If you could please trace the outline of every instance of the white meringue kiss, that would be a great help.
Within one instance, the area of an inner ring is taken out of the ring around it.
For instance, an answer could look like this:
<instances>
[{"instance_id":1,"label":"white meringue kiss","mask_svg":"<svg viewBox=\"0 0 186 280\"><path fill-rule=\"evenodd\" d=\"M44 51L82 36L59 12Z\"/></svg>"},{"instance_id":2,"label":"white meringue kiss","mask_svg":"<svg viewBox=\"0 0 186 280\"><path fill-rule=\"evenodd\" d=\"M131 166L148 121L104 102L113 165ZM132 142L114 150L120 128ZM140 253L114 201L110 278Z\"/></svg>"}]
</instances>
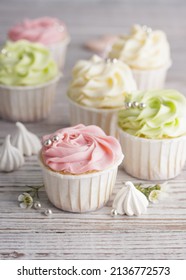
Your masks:
<instances>
[{"instance_id":1,"label":"white meringue kiss","mask_svg":"<svg viewBox=\"0 0 186 280\"><path fill-rule=\"evenodd\" d=\"M136 189L132 182L129 181L125 183L126 186L124 187L117 193L113 202L112 208L116 210L118 214L122 215L127 214L125 215L131 216L135 215L138 216L141 214L145 213L149 203L145 195L140 192L140 191Z\"/></svg>"},{"instance_id":2,"label":"white meringue kiss","mask_svg":"<svg viewBox=\"0 0 186 280\"><path fill-rule=\"evenodd\" d=\"M10 139L10 135L7 135L3 144L0 151L0 170L6 172L10 172L15 170L21 167L24 163L24 158L20 151L18 149L11 145Z\"/></svg>"},{"instance_id":3,"label":"white meringue kiss","mask_svg":"<svg viewBox=\"0 0 186 280\"><path fill-rule=\"evenodd\" d=\"M20 122L16 122L17 130L15 134L13 135L12 140L12 144L19 149L19 150L22 154L26 156L30 156L33 154L37 154L41 148L41 143L38 137L34 134L28 131L25 126L21 123Z\"/></svg>"}]
</instances>

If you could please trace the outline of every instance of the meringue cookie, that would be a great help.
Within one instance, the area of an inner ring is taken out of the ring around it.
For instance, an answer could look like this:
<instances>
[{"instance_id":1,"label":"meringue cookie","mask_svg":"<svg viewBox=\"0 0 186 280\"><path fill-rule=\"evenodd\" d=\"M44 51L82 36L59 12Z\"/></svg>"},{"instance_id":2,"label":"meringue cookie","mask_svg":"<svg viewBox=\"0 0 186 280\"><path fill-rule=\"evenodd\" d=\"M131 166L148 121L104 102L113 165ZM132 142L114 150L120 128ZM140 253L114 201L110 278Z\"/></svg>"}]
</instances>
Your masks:
<instances>
[{"instance_id":1,"label":"meringue cookie","mask_svg":"<svg viewBox=\"0 0 186 280\"><path fill-rule=\"evenodd\" d=\"M24 163L24 158L20 151L18 149L11 145L10 139L10 135L7 135L3 144L1 148L0 157L0 169L1 171L10 172L15 170L21 167Z\"/></svg>"},{"instance_id":2,"label":"meringue cookie","mask_svg":"<svg viewBox=\"0 0 186 280\"><path fill-rule=\"evenodd\" d=\"M149 203L145 195L140 192L140 191L136 189L132 182L129 181L125 183L126 186L124 187L117 193L115 198L113 202L113 209L115 209L118 214L122 215L127 214L125 215L131 216L135 215L137 216L141 214L145 213Z\"/></svg>"},{"instance_id":3,"label":"meringue cookie","mask_svg":"<svg viewBox=\"0 0 186 280\"><path fill-rule=\"evenodd\" d=\"M34 134L28 131L25 126L21 123L16 121L17 131L12 138L12 144L20 150L20 152L26 156L30 156L33 154L37 154L41 148L41 143L38 137Z\"/></svg>"}]
</instances>

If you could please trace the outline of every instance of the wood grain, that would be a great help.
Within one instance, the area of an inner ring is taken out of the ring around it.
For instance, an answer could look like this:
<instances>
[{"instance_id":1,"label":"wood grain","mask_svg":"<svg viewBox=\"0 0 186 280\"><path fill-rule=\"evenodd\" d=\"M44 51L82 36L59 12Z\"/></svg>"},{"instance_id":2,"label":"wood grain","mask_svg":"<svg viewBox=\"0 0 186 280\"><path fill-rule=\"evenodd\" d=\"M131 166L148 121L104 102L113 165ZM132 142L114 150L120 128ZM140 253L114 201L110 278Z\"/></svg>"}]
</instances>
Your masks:
<instances>
[{"instance_id":1,"label":"wood grain","mask_svg":"<svg viewBox=\"0 0 186 280\"><path fill-rule=\"evenodd\" d=\"M53 212L52 218L48 218L34 209L24 210L18 207L17 196L26 190L25 185L42 184L42 177L36 156L26 158L26 164L19 170L8 174L0 173L0 259L186 259L186 167L177 178L169 181L169 197L156 205L150 205L147 214L137 217L118 216L113 219L110 215L111 205L115 194L122 186L122 182L132 179L120 168L113 194L107 205L98 211L82 214L74 214L61 211L52 206L48 200L44 188L40 193L40 197L43 207L50 207ZM56 16L64 20L68 26L71 36L71 43L69 49L63 77L59 85L56 99L49 118L39 123L26 125L29 130L40 136L54 131L69 124L68 118L69 114L67 101L65 96L71 73L72 66L78 59L90 57L91 53L84 49L83 45L85 41L103 34L120 34L128 31L131 25L136 22L165 30L170 41L173 64L169 72L166 87L175 88L185 93L186 84L185 75L185 61L186 53L185 44L186 34L185 30L186 22L186 2L182 0L156 1L139 0L123 1L119 0L115 1L74 1L45 0L35 1L21 0L9 1L1 0L0 15L1 20L0 29L0 43L4 42L8 28L14 23L25 17L33 18L44 15ZM8 133L12 134L16 126L12 123L0 120L0 145ZM140 181L132 178L135 183Z\"/></svg>"}]
</instances>

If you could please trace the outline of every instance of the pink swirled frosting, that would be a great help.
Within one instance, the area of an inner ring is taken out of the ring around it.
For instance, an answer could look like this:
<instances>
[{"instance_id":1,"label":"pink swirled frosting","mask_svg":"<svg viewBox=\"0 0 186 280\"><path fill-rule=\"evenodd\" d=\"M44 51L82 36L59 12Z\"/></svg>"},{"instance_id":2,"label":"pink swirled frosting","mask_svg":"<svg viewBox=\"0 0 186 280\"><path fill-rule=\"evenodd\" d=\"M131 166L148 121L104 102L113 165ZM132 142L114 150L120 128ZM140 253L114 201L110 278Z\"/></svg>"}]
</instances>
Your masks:
<instances>
[{"instance_id":1,"label":"pink swirled frosting","mask_svg":"<svg viewBox=\"0 0 186 280\"><path fill-rule=\"evenodd\" d=\"M105 169L115 164L119 160L123 157L120 145L117 139L111 136L107 136L102 129L97 126L93 125L87 126L81 124L76 126L72 127L65 128L57 131L53 134L44 136L42 139L43 146L42 151L42 156L44 164L50 168L55 171L60 171L69 173L74 174L80 174L92 171L100 171ZM58 136L58 141L50 141L51 145L49 146L45 146L45 142L49 139L53 139L54 136Z\"/></svg>"},{"instance_id":2,"label":"pink swirled frosting","mask_svg":"<svg viewBox=\"0 0 186 280\"><path fill-rule=\"evenodd\" d=\"M21 39L27 40L33 42L41 43L45 45L50 45L50 44L59 42L67 37L67 32L66 27L63 22L55 18L46 17L42 17L42 18L35 19L29 20L31 19L27 19L20 23L14 26L9 30L8 35L9 39L13 41L23 40Z\"/></svg>"}]
</instances>

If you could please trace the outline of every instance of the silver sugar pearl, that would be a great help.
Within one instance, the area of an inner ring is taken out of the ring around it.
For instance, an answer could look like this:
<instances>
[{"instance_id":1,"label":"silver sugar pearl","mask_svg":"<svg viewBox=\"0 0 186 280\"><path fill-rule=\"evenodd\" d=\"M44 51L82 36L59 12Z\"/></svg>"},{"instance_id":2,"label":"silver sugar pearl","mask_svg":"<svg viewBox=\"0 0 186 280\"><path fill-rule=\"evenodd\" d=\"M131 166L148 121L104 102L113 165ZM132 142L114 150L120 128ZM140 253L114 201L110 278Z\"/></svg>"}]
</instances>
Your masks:
<instances>
[{"instance_id":1,"label":"silver sugar pearl","mask_svg":"<svg viewBox=\"0 0 186 280\"><path fill-rule=\"evenodd\" d=\"M34 208L36 209L40 209L41 207L41 203L38 201L37 200L34 204Z\"/></svg>"},{"instance_id":2,"label":"silver sugar pearl","mask_svg":"<svg viewBox=\"0 0 186 280\"><path fill-rule=\"evenodd\" d=\"M45 209L44 214L47 216L51 216L52 214L52 210L50 209Z\"/></svg>"},{"instance_id":3,"label":"silver sugar pearl","mask_svg":"<svg viewBox=\"0 0 186 280\"><path fill-rule=\"evenodd\" d=\"M139 103L138 108L140 109L144 109L146 106L146 104L144 103Z\"/></svg>"},{"instance_id":4,"label":"silver sugar pearl","mask_svg":"<svg viewBox=\"0 0 186 280\"><path fill-rule=\"evenodd\" d=\"M106 61L107 65L109 63L113 63L114 64L118 62L118 59L114 58L113 59L107 58Z\"/></svg>"},{"instance_id":5,"label":"silver sugar pearl","mask_svg":"<svg viewBox=\"0 0 186 280\"><path fill-rule=\"evenodd\" d=\"M50 147L52 144L52 140L50 139L48 139L44 141L43 145L46 147Z\"/></svg>"},{"instance_id":6,"label":"silver sugar pearl","mask_svg":"<svg viewBox=\"0 0 186 280\"><path fill-rule=\"evenodd\" d=\"M132 107L132 103L130 102L126 102L125 104L125 108L128 109Z\"/></svg>"},{"instance_id":7,"label":"silver sugar pearl","mask_svg":"<svg viewBox=\"0 0 186 280\"><path fill-rule=\"evenodd\" d=\"M150 35L152 32L152 28L149 27L145 25L141 28L145 31L145 32L147 36L151 36Z\"/></svg>"},{"instance_id":8,"label":"silver sugar pearl","mask_svg":"<svg viewBox=\"0 0 186 280\"><path fill-rule=\"evenodd\" d=\"M148 37L149 35L150 37L151 32L152 34L152 30L149 26L146 31Z\"/></svg>"},{"instance_id":9,"label":"silver sugar pearl","mask_svg":"<svg viewBox=\"0 0 186 280\"><path fill-rule=\"evenodd\" d=\"M133 101L135 102L132 102L132 108L137 108L139 104L137 101Z\"/></svg>"},{"instance_id":10,"label":"silver sugar pearl","mask_svg":"<svg viewBox=\"0 0 186 280\"><path fill-rule=\"evenodd\" d=\"M52 142L58 142L59 140L59 136L58 135L54 135L52 138Z\"/></svg>"},{"instance_id":11,"label":"silver sugar pearl","mask_svg":"<svg viewBox=\"0 0 186 280\"><path fill-rule=\"evenodd\" d=\"M113 217L117 215L117 213L116 209L112 209L111 212L111 216Z\"/></svg>"},{"instance_id":12,"label":"silver sugar pearl","mask_svg":"<svg viewBox=\"0 0 186 280\"><path fill-rule=\"evenodd\" d=\"M58 32L64 32L64 27L60 25L57 25L56 28Z\"/></svg>"}]
</instances>

